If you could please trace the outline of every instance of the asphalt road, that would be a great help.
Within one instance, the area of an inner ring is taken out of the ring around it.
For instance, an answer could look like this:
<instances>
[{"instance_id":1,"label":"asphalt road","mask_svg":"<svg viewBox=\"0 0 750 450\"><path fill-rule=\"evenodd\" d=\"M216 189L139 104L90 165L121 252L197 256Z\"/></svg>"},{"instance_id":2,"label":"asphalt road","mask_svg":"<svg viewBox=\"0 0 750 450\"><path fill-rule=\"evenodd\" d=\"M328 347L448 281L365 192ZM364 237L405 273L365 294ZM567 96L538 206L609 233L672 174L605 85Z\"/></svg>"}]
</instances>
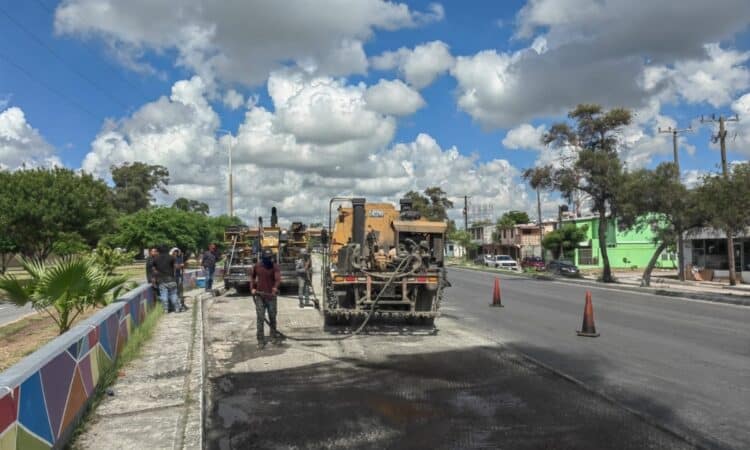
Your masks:
<instances>
[{"instance_id":1,"label":"asphalt road","mask_svg":"<svg viewBox=\"0 0 750 450\"><path fill-rule=\"evenodd\" d=\"M33 308L29 305L22 307L0 301L0 326L4 325L32 312L33 312Z\"/></svg>"},{"instance_id":2,"label":"asphalt road","mask_svg":"<svg viewBox=\"0 0 750 450\"><path fill-rule=\"evenodd\" d=\"M448 273L452 286L442 307L445 316L490 339L508 344L513 348L583 382L592 389L603 392L626 406L646 414L660 423L689 436L702 446L721 448L750 448L750 308L714 303L693 301L547 281L500 275L503 308L489 308L495 274L452 268ZM578 337L575 332L581 326L586 288L592 291L596 327L601 336L597 338Z\"/></svg>"},{"instance_id":3,"label":"asphalt road","mask_svg":"<svg viewBox=\"0 0 750 450\"><path fill-rule=\"evenodd\" d=\"M294 297L279 297L279 329L291 337L279 345L270 345L261 351L256 347L254 306L247 296L227 295L209 299L204 305L205 350L207 370L206 448L218 450L260 448L285 449L471 449L686 449L692 446L604 399L476 333L451 317L439 318L437 329L396 323L369 324L364 334L350 336L351 328L334 327L324 330L320 313L311 308L299 309Z\"/></svg>"}]
</instances>

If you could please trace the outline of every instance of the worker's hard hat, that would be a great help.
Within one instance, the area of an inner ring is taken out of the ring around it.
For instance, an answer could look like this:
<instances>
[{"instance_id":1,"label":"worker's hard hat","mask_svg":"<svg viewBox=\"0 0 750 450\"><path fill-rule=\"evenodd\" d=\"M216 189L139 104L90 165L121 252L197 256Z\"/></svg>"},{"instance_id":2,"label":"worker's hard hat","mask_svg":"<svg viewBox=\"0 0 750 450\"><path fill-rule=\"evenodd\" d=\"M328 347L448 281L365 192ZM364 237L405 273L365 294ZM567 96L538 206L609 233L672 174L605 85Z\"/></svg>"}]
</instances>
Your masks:
<instances>
[{"instance_id":1,"label":"worker's hard hat","mask_svg":"<svg viewBox=\"0 0 750 450\"><path fill-rule=\"evenodd\" d=\"M169 252L169 254L174 254L175 252L179 252L180 250L179 248L176 247L172 248Z\"/></svg>"}]
</instances>

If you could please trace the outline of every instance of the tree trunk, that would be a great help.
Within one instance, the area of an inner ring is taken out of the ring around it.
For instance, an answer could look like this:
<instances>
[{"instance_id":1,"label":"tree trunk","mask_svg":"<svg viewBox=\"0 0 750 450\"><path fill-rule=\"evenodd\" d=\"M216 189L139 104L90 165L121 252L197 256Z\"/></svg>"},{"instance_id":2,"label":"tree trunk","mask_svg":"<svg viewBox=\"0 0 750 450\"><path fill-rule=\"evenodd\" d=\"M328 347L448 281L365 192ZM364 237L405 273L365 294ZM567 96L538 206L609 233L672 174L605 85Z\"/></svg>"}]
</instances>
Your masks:
<instances>
[{"instance_id":1,"label":"tree trunk","mask_svg":"<svg viewBox=\"0 0 750 450\"><path fill-rule=\"evenodd\" d=\"M605 208L600 208L598 229L598 233L600 252L602 258L603 264L602 281L606 283L610 283L614 281L612 277L610 264L607 252L607 221Z\"/></svg>"},{"instance_id":2,"label":"tree trunk","mask_svg":"<svg viewBox=\"0 0 750 450\"><path fill-rule=\"evenodd\" d=\"M683 231L678 229L677 247L678 267L678 279L681 281L685 281L685 263L684 246Z\"/></svg>"},{"instance_id":3,"label":"tree trunk","mask_svg":"<svg viewBox=\"0 0 750 450\"><path fill-rule=\"evenodd\" d=\"M729 275L729 281L730 285L735 286L737 282L736 281L735 261L734 248L734 244L733 233L727 230L727 241L728 253Z\"/></svg>"},{"instance_id":4,"label":"tree trunk","mask_svg":"<svg viewBox=\"0 0 750 450\"><path fill-rule=\"evenodd\" d=\"M667 247L667 243L663 241L659 245L652 256L648 264L645 269L642 277L641 286L644 287L649 287L650 285L651 274L658 260L658 258L661 254Z\"/></svg>"}]
</instances>

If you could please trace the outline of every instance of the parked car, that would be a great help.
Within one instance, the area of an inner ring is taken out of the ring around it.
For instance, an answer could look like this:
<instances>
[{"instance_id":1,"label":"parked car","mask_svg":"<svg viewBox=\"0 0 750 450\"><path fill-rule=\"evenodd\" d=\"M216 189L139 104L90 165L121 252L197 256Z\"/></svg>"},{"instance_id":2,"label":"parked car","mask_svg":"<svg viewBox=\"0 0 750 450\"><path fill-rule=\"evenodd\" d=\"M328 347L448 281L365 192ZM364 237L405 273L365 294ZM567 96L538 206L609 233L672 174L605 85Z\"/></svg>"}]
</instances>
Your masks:
<instances>
[{"instance_id":1,"label":"parked car","mask_svg":"<svg viewBox=\"0 0 750 450\"><path fill-rule=\"evenodd\" d=\"M490 254L484 254L482 264L489 267L496 267L495 258L495 256Z\"/></svg>"},{"instance_id":2,"label":"parked car","mask_svg":"<svg viewBox=\"0 0 750 450\"><path fill-rule=\"evenodd\" d=\"M521 270L519 265L518 265L517 261L508 255L495 255L494 260L494 267L502 269L517 271Z\"/></svg>"},{"instance_id":3,"label":"parked car","mask_svg":"<svg viewBox=\"0 0 750 450\"><path fill-rule=\"evenodd\" d=\"M483 255L478 255L474 258L473 262L474 264L479 265L483 265L485 264L484 257Z\"/></svg>"},{"instance_id":4,"label":"parked car","mask_svg":"<svg viewBox=\"0 0 750 450\"><path fill-rule=\"evenodd\" d=\"M572 276L576 277L580 275L580 272L577 266L575 266L571 261L555 260L557 261L552 261L547 264L547 271L556 274L566 276Z\"/></svg>"},{"instance_id":5,"label":"parked car","mask_svg":"<svg viewBox=\"0 0 750 450\"><path fill-rule=\"evenodd\" d=\"M538 271L543 271L546 269L546 265L544 261L541 257L537 256L531 256L523 258L521 262L521 267L524 269L532 269Z\"/></svg>"}]
</instances>

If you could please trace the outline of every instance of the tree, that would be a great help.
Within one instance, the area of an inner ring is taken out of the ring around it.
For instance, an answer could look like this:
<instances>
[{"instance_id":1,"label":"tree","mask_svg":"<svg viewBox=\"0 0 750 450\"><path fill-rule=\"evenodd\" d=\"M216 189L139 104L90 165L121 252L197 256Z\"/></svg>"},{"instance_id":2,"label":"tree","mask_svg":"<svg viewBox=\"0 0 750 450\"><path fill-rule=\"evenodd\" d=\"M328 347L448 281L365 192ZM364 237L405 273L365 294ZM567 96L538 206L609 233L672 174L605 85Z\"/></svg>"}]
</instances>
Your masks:
<instances>
[{"instance_id":1,"label":"tree","mask_svg":"<svg viewBox=\"0 0 750 450\"><path fill-rule=\"evenodd\" d=\"M572 250L578 247L578 244L586 239L589 226L585 225L578 227L573 223L566 223L560 228L546 234L542 240L542 246L553 253L555 259L559 259L563 257L560 253L562 248L562 252Z\"/></svg>"},{"instance_id":2,"label":"tree","mask_svg":"<svg viewBox=\"0 0 750 450\"><path fill-rule=\"evenodd\" d=\"M574 128L566 123L556 123L542 138L543 143L560 149L568 148L572 146L580 149L572 167L563 167L554 171L548 180L568 201L572 201L579 190L590 197L592 211L598 215L598 238L603 265L602 282L613 282L606 241L608 212L615 216L617 208L617 193L623 179L623 167L618 155L619 131L632 122L630 110L616 108L605 112L600 105L581 104L569 113L568 117L576 122Z\"/></svg>"},{"instance_id":3,"label":"tree","mask_svg":"<svg viewBox=\"0 0 750 450\"><path fill-rule=\"evenodd\" d=\"M204 215L208 215L210 211L208 204L195 200L191 200L181 197L176 199L172 205L173 209L174 208L180 209L184 211L196 212Z\"/></svg>"},{"instance_id":4,"label":"tree","mask_svg":"<svg viewBox=\"0 0 750 450\"><path fill-rule=\"evenodd\" d=\"M479 246L473 242L471 234L465 230L457 230L449 235L449 239L457 243L462 246L465 250L465 258L468 259L470 250L476 250Z\"/></svg>"},{"instance_id":5,"label":"tree","mask_svg":"<svg viewBox=\"0 0 750 450\"><path fill-rule=\"evenodd\" d=\"M624 229L632 228L638 230L648 229L652 230L657 247L644 271L642 278L642 286L650 286L651 273L663 251L676 245L679 234L684 230L703 225L705 220L697 205L696 192L687 189L679 180L677 169L674 163L662 163L652 170L642 169L624 175L618 201L618 225Z\"/></svg>"},{"instance_id":6,"label":"tree","mask_svg":"<svg viewBox=\"0 0 750 450\"><path fill-rule=\"evenodd\" d=\"M47 265L43 262L36 260L22 259L21 263L30 278L21 280L12 275L0 276L0 291L4 291L8 300L22 307L30 302L36 310L46 312L56 323L60 334L66 332L82 312L91 307L104 306L120 294L127 280L124 276L109 276L90 259L79 257L68 257L53 265Z\"/></svg>"},{"instance_id":7,"label":"tree","mask_svg":"<svg viewBox=\"0 0 750 450\"><path fill-rule=\"evenodd\" d=\"M527 169L524 171L522 176L536 192L537 202L537 206L538 224L540 232L540 238L544 238L544 227L542 215L541 198L541 190L549 190L553 188L552 175L554 169L549 165L539 167Z\"/></svg>"},{"instance_id":8,"label":"tree","mask_svg":"<svg viewBox=\"0 0 750 450\"><path fill-rule=\"evenodd\" d=\"M235 216L221 215L221 216L208 218L208 224L210 231L210 242L216 243L219 250L224 251L224 232L227 227L234 226L244 225L241 219Z\"/></svg>"},{"instance_id":9,"label":"tree","mask_svg":"<svg viewBox=\"0 0 750 450\"><path fill-rule=\"evenodd\" d=\"M425 189L424 193L430 201L429 213L427 217L431 220L438 220L443 221L447 220L447 210L453 208L453 202L448 199L446 193L439 187L436 186Z\"/></svg>"},{"instance_id":10,"label":"tree","mask_svg":"<svg viewBox=\"0 0 750 450\"><path fill-rule=\"evenodd\" d=\"M74 232L63 232L58 235L56 242L52 245L52 253L58 256L70 256L84 253L90 250L90 247L78 233Z\"/></svg>"},{"instance_id":11,"label":"tree","mask_svg":"<svg viewBox=\"0 0 750 450\"><path fill-rule=\"evenodd\" d=\"M110 169L114 186L113 190L115 207L122 212L128 214L148 208L154 199L152 194L155 190L164 194L168 193L166 187L169 182L169 170L163 166L157 165L150 165L140 162L126 163L119 166L111 166Z\"/></svg>"},{"instance_id":12,"label":"tree","mask_svg":"<svg viewBox=\"0 0 750 450\"><path fill-rule=\"evenodd\" d=\"M515 225L520 224L526 224L530 222L530 219L527 213L525 212L513 210L505 213L497 220L497 225L499 229L512 229Z\"/></svg>"},{"instance_id":13,"label":"tree","mask_svg":"<svg viewBox=\"0 0 750 450\"><path fill-rule=\"evenodd\" d=\"M4 235L0 235L0 275L4 274L11 259L19 250L17 244L8 236Z\"/></svg>"},{"instance_id":14,"label":"tree","mask_svg":"<svg viewBox=\"0 0 750 450\"><path fill-rule=\"evenodd\" d=\"M733 164L727 177L713 174L704 177L702 186L698 188L699 207L707 219L708 224L718 229L724 230L727 236L735 236L745 232L750 225L750 167L750 163ZM728 249L728 260L730 280L730 284L736 284L736 277L734 249Z\"/></svg>"},{"instance_id":15,"label":"tree","mask_svg":"<svg viewBox=\"0 0 750 450\"><path fill-rule=\"evenodd\" d=\"M114 247L124 248L131 251L140 251L145 248L162 245L181 248L187 259L191 253L207 247L208 243L216 240L216 230L212 230L209 224L209 218L200 214L167 207L156 207L138 211L138 212L120 217L117 222L116 231L106 237L105 244Z\"/></svg>"},{"instance_id":16,"label":"tree","mask_svg":"<svg viewBox=\"0 0 750 450\"><path fill-rule=\"evenodd\" d=\"M0 185L0 204L4 237L13 242L17 251L29 257L33 257L43 260L49 256L57 242L59 248L64 248L64 244L70 244L72 239L91 247L95 246L102 235L111 228L114 221L115 212L112 207L109 188L104 182L85 173L79 173L63 168L45 169L21 170L10 173L3 173Z\"/></svg>"},{"instance_id":17,"label":"tree","mask_svg":"<svg viewBox=\"0 0 750 450\"><path fill-rule=\"evenodd\" d=\"M423 218L430 220L443 221L447 220L447 210L453 208L453 203L447 197L445 192L439 187L430 187L424 190L424 196L418 192L412 191L407 192L404 197L412 200L412 209L420 212Z\"/></svg>"},{"instance_id":18,"label":"tree","mask_svg":"<svg viewBox=\"0 0 750 450\"><path fill-rule=\"evenodd\" d=\"M135 252L128 252L118 248L111 248L102 244L95 249L91 257L96 264L101 267L105 274L110 275L114 275L116 269L119 267L132 261L135 256Z\"/></svg>"}]
</instances>

